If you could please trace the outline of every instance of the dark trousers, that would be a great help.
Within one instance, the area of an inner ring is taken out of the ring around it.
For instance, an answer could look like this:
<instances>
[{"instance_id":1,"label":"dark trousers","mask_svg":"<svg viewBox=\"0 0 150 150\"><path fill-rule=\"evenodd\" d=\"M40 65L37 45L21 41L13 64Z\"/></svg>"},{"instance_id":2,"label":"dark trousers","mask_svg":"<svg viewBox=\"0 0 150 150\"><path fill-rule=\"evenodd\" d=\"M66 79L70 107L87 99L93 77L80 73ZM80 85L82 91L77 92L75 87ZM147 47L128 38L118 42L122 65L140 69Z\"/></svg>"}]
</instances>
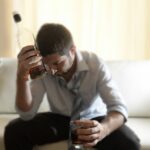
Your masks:
<instances>
[{"instance_id":1,"label":"dark trousers","mask_svg":"<svg viewBox=\"0 0 150 150\"><path fill-rule=\"evenodd\" d=\"M22 119L18 118L12 121L7 125L5 129L4 138L5 146L6 150L32 150L35 145L41 145L45 144L59 141L68 139L69 131L69 126L70 118L62 115L50 113L40 113L35 116L32 120L28 121L23 121ZM138 137L137 137L134 132L125 125L122 126L122 127L115 131L97 144L95 148L99 150L140 150L140 146ZM93 118L101 122L104 117L96 117L98 118Z\"/></svg>"}]
</instances>

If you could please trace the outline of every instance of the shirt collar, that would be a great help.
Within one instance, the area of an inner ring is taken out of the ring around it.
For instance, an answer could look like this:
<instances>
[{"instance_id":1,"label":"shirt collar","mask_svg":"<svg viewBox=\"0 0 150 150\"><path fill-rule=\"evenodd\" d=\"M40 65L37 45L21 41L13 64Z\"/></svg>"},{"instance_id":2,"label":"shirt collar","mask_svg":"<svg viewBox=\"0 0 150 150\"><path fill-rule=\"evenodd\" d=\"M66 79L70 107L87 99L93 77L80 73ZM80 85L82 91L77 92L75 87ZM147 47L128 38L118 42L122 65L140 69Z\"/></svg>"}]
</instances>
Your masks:
<instances>
[{"instance_id":1,"label":"shirt collar","mask_svg":"<svg viewBox=\"0 0 150 150\"><path fill-rule=\"evenodd\" d=\"M77 62L77 72L86 71L90 70L89 69L89 68L84 59L83 58L82 51L81 53L78 49L76 52Z\"/></svg>"},{"instance_id":2,"label":"shirt collar","mask_svg":"<svg viewBox=\"0 0 150 150\"><path fill-rule=\"evenodd\" d=\"M83 57L82 52L78 50L76 50L77 65L77 69L74 75L73 74L73 78L76 78L79 73L81 72L84 73L82 72L86 73L84 72L89 71L89 68L84 58ZM61 85L67 84L66 83L66 82L63 77L59 76L51 76L55 78L59 81L59 84L61 79Z\"/></svg>"}]
</instances>

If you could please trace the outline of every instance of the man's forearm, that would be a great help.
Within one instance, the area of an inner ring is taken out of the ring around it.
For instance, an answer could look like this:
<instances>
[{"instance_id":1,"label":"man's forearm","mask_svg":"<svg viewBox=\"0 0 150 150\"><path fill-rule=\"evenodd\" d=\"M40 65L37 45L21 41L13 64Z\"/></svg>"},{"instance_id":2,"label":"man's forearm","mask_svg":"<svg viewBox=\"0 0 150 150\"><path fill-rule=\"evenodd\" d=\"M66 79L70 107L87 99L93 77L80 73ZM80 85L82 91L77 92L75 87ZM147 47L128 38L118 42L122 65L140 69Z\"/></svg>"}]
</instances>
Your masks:
<instances>
[{"instance_id":1,"label":"man's forearm","mask_svg":"<svg viewBox=\"0 0 150 150\"><path fill-rule=\"evenodd\" d=\"M101 123L105 129L107 133L107 135L108 135L120 127L124 124L125 119L123 115L121 113L117 112L113 111L115 112L112 112L108 113L107 117L102 121L104 122L101 122Z\"/></svg>"},{"instance_id":2,"label":"man's forearm","mask_svg":"<svg viewBox=\"0 0 150 150\"><path fill-rule=\"evenodd\" d=\"M18 77L17 80L17 84L16 99L16 104L18 108L22 111L28 111L32 106L32 98L30 88L29 81L28 81L21 79Z\"/></svg>"}]
</instances>

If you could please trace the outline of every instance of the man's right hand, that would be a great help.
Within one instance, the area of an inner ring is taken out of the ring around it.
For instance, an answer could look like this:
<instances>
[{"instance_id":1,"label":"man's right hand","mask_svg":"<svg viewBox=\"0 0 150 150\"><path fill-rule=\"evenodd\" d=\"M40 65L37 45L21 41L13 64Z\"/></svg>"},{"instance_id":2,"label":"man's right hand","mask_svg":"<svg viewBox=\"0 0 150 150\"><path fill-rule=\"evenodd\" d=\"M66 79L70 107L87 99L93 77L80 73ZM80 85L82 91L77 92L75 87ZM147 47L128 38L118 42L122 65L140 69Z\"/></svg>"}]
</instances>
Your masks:
<instances>
[{"instance_id":1,"label":"man's right hand","mask_svg":"<svg viewBox=\"0 0 150 150\"><path fill-rule=\"evenodd\" d=\"M17 74L19 79L28 80L29 76L29 70L39 65L40 65L42 57L41 57L39 52L38 50L34 50L34 46L31 45L23 47L19 54L18 55L18 67Z\"/></svg>"}]
</instances>

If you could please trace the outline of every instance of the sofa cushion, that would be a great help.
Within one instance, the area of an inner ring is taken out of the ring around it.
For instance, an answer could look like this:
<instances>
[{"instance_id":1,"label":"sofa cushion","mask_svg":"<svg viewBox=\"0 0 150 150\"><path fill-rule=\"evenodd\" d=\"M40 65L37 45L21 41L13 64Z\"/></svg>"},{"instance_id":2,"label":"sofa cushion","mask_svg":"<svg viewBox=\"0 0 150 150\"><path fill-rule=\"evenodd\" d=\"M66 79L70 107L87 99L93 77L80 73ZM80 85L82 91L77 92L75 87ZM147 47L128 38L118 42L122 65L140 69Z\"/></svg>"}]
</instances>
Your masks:
<instances>
[{"instance_id":1,"label":"sofa cushion","mask_svg":"<svg viewBox=\"0 0 150 150\"><path fill-rule=\"evenodd\" d=\"M146 61L142 60L144 61L111 61L107 62L111 72L113 78L119 87L120 90L127 104L127 105L129 112L129 116L142 117L150 117L150 110L149 112L150 104L150 61Z\"/></svg>"},{"instance_id":2,"label":"sofa cushion","mask_svg":"<svg viewBox=\"0 0 150 150\"><path fill-rule=\"evenodd\" d=\"M12 58L13 59L7 58L0 58L0 113L14 113L15 111L14 107L15 97L16 87L15 89L16 75L16 60Z\"/></svg>"}]
</instances>

